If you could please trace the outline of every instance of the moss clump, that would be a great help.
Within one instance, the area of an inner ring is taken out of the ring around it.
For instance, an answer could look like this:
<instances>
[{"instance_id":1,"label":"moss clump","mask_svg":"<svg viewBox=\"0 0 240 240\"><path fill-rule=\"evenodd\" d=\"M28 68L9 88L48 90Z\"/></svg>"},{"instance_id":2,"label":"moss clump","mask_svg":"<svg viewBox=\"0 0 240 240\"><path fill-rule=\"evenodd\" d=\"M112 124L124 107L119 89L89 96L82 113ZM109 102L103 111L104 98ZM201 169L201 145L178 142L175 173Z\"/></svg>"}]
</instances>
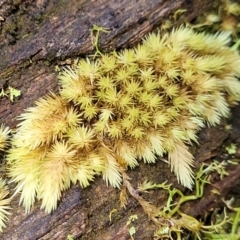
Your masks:
<instances>
[{"instance_id":1,"label":"moss clump","mask_svg":"<svg viewBox=\"0 0 240 240\"><path fill-rule=\"evenodd\" d=\"M59 77L61 86L60 95L51 94L36 101L36 106L29 108L19 117L21 121L13 138L12 145L8 155L9 168L12 181L17 183L16 191L21 191L21 201L28 212L36 199L42 199L42 207L48 212L54 210L63 190L69 188L71 182L75 183L79 181L82 187L88 186L93 179L95 174L102 174L105 181L115 187L120 187L122 173L127 167L134 168L139 164L139 160L149 163L154 163L158 157L168 153L169 162L180 183L189 188L193 185L191 167L193 163L193 157L188 149L188 145L197 141L196 132L206 124L211 125L219 124L221 117L229 117L229 106L237 103L240 99L240 84L236 77L240 76L240 58L237 52L231 50L228 46L231 39L228 33L218 33L214 35L208 35L204 33L196 33L189 28L181 27L169 33L150 34L135 48L103 55L95 60L89 58L80 60L76 67L63 70Z\"/></svg>"},{"instance_id":2,"label":"moss clump","mask_svg":"<svg viewBox=\"0 0 240 240\"><path fill-rule=\"evenodd\" d=\"M0 177L0 231L1 233L6 226L6 223L8 219L9 211L10 208L9 205L11 198L7 198L7 197L9 193L8 187L6 185L4 180ZM8 144L8 136L11 131L9 128L10 127L6 127L2 124L0 127L0 151L4 151Z\"/></svg>"}]
</instances>

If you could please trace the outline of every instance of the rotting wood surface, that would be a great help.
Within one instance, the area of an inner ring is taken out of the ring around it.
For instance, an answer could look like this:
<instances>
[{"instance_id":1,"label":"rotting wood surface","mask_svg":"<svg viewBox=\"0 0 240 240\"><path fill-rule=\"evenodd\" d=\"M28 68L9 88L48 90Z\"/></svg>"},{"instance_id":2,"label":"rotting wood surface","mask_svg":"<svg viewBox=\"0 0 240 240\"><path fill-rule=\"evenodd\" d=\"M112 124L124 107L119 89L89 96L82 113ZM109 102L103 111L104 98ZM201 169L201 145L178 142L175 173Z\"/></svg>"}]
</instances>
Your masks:
<instances>
[{"instance_id":1,"label":"rotting wood surface","mask_svg":"<svg viewBox=\"0 0 240 240\"><path fill-rule=\"evenodd\" d=\"M178 9L184 9L188 10L180 18L178 24L185 20L189 21L207 9L211 7L210 1L206 0L184 1L166 0L110 1L106 0L92 1L43 0L33 1L27 0L11 1L1 0L0 5L1 36L0 69L0 86L4 88L11 86L21 90L22 96L12 103L7 99L1 99L0 114L2 122L14 128L17 122L16 118L27 106L32 106L34 101L50 90L56 92L58 88L57 75L54 70L55 66L68 63L68 59L86 55L94 52L90 31L94 24L110 29L109 33L102 33L98 44L103 52L131 46L139 42L143 36L156 27ZM46 239L57 240L66 239L68 234L76 238L92 240L113 239L117 240L130 239L126 223L132 214L138 214L138 220L133 223L136 230L135 239L152 239L155 224L149 222L141 207L134 199L130 198L126 209L120 209L119 196L120 191L106 186L102 179L98 178L86 189L82 189L78 186L74 186L64 193L58 209L51 214L47 215L40 208L41 202L37 203L29 215L25 214L23 207L18 206L19 196L15 197L11 204L12 208L8 226L0 238L5 240L23 240ZM234 138L235 142L240 142L238 136L240 126L239 122L235 121L232 133L227 131L221 126L202 131L200 135L200 147L196 151L196 164L219 155L219 149L224 142ZM167 179L176 185L176 179L165 162L160 162L154 165L140 165L137 169L128 172L133 184L136 188L138 183L148 180L159 183L163 182ZM194 203L194 215L200 215L214 205L215 195L210 198L205 198L199 203ZM163 204L166 196L156 191L142 197L159 206ZM234 173L219 191L226 195L229 191L229 186L233 187L237 182L239 171L233 169ZM112 221L109 220L109 213L114 209L118 211L112 214ZM191 212L191 204L185 207L187 212ZM222 185L217 182L213 185L217 188Z\"/></svg>"}]
</instances>

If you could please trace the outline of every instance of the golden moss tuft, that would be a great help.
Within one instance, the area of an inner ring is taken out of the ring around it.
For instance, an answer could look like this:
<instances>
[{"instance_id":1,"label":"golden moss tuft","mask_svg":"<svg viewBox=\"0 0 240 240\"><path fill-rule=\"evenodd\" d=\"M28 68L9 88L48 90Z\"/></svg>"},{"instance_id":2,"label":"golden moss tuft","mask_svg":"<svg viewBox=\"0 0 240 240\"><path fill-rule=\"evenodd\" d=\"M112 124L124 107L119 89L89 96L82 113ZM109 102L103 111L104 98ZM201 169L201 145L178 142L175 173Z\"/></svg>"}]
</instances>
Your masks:
<instances>
[{"instance_id":1,"label":"golden moss tuft","mask_svg":"<svg viewBox=\"0 0 240 240\"><path fill-rule=\"evenodd\" d=\"M240 75L240 59L239 54L229 48L230 37L228 33L220 33L213 35L195 32L189 28L181 27L169 33L150 34L135 48L103 55L96 59L82 59L75 69L67 68L63 70L59 77L61 86L60 95L50 94L36 102L36 106L28 109L20 117L21 122L14 136L8 156L10 176L13 182L17 182L17 191L22 192L21 201L28 212L36 199L42 199L42 207L48 212L54 210L63 190L69 188L70 184L79 181L82 187L88 186L96 174L102 174L104 181L117 188L121 185L121 172L128 167L133 168L139 164L138 160L142 160L147 163L155 163L158 156L162 156L167 153L170 164L180 183L191 189L193 175L191 167L194 163L192 154L188 151L188 145L197 141L196 132L205 125L215 125L220 123L221 118L229 115L229 107L240 101L240 83L237 79Z\"/></svg>"},{"instance_id":2,"label":"golden moss tuft","mask_svg":"<svg viewBox=\"0 0 240 240\"><path fill-rule=\"evenodd\" d=\"M6 217L10 214L9 211L10 207L9 204L11 200L10 198L6 198L9 193L8 187L6 186L5 182L1 177L0 180L0 231L1 233L6 226L6 223L8 219L8 217ZM9 144L8 139L9 136L8 136L11 131L9 128L10 127L6 127L2 124L0 127L0 151L3 151L8 145Z\"/></svg>"},{"instance_id":3,"label":"golden moss tuft","mask_svg":"<svg viewBox=\"0 0 240 240\"><path fill-rule=\"evenodd\" d=\"M11 198L6 198L9 193L8 187L5 185L5 181L0 178L0 231L1 233L6 226L6 222L8 221L8 217L6 217L10 214L9 212L10 208L9 203L10 205Z\"/></svg>"},{"instance_id":4,"label":"golden moss tuft","mask_svg":"<svg viewBox=\"0 0 240 240\"><path fill-rule=\"evenodd\" d=\"M11 131L9 128L10 127L6 127L2 124L0 127L0 151L4 150L7 145L8 145L8 136Z\"/></svg>"}]
</instances>

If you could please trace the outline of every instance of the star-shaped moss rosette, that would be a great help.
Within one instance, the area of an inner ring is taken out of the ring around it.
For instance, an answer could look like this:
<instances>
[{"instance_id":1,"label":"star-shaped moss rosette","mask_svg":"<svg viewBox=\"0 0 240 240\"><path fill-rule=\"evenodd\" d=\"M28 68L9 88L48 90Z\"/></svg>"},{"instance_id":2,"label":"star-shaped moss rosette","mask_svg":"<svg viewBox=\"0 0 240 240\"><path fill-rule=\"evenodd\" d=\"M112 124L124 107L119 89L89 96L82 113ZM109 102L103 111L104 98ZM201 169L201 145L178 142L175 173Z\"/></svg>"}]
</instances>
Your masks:
<instances>
[{"instance_id":1,"label":"star-shaped moss rosette","mask_svg":"<svg viewBox=\"0 0 240 240\"><path fill-rule=\"evenodd\" d=\"M237 78L240 74L240 58L237 52L228 47L231 40L229 33L224 32L213 35L195 32L189 28L181 27L169 33L152 33L145 38L142 43L131 49L126 49L118 53L113 52L94 59L89 58L80 60L75 69L67 68L62 71L59 77L61 86L60 95L50 94L38 100L36 106L29 108L19 117L21 121L13 138L12 145L8 155L9 171L12 181L17 183L16 191L21 193L21 201L28 212L36 199L42 199L42 207L49 213L57 207L57 203L61 196L61 192L70 187L71 183L79 182L82 187L88 186L96 174L101 174L106 182L114 187L120 187L122 179L121 174L128 167L133 168L137 166L141 160L146 163L155 163L159 156L167 154L171 169L176 175L180 183L191 189L193 175L191 167L194 163L192 155L187 147L193 142L197 142L196 132L205 125L215 125L220 123L221 117L229 117L229 107L236 104L240 99L240 84Z\"/></svg>"}]
</instances>

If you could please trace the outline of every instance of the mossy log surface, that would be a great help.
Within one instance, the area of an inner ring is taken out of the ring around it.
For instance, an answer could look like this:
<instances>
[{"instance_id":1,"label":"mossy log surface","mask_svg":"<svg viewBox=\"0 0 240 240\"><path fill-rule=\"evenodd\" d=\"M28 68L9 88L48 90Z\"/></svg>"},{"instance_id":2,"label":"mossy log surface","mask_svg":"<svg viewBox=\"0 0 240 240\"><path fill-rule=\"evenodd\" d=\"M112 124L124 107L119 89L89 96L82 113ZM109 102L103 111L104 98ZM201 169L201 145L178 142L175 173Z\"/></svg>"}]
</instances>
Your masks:
<instances>
[{"instance_id":1,"label":"mossy log surface","mask_svg":"<svg viewBox=\"0 0 240 240\"><path fill-rule=\"evenodd\" d=\"M1 121L11 127L16 127L16 117L26 108L33 105L34 101L46 94L49 90L57 92L58 88L57 74L55 70L55 65L64 65L76 57L83 57L94 52L90 31L94 24L108 28L110 33L102 33L99 40L99 45L102 51L109 51L131 46L139 42L144 35L158 26L178 9L184 9L188 10L179 18L177 24L191 20L211 7L211 0L196 0L192 1L182 0L133 0L112 1L104 0L94 1L70 0L40 0L36 1L26 0L11 1L1 0L0 5L1 42L0 63L0 87L5 89L10 86L21 90L22 95L12 103L6 98L1 98L0 113ZM41 203L36 203L30 214L25 214L23 207L19 206L19 196L15 196L11 203L12 208L8 226L0 236L2 240L67 239L68 234L77 239L99 240L106 239L131 239L126 224L130 215L137 214L139 219L133 223L136 230L135 239L153 239L154 224L149 222L141 207L135 199L129 198L126 209L120 209L119 196L120 190L107 187L101 178L96 178L89 188L82 189L78 186L74 186L64 193L58 208L51 214L47 215L40 209ZM222 158L222 146L232 141L240 142L239 136L240 128L239 116L240 108L234 109L232 120L233 126L231 131L225 131L225 122L221 126L202 130L199 136L200 145L194 150L196 158L196 170L201 162L214 158ZM216 179L215 185L206 188L206 196L200 200L186 206L184 212L199 216L220 202L216 200L216 195L211 195L211 189L216 188L225 196L238 187L240 170L236 168L229 171L230 175L222 181ZM137 169L128 172L132 183L136 188L138 183L148 180L159 183L167 180L177 186L176 177L171 173L168 165L160 161L154 165L141 164ZM162 191L155 191L148 194L144 194L143 197L160 207L167 198ZM108 214L114 209L118 210L112 214L111 222ZM10 186L12 194L15 186Z\"/></svg>"}]
</instances>

